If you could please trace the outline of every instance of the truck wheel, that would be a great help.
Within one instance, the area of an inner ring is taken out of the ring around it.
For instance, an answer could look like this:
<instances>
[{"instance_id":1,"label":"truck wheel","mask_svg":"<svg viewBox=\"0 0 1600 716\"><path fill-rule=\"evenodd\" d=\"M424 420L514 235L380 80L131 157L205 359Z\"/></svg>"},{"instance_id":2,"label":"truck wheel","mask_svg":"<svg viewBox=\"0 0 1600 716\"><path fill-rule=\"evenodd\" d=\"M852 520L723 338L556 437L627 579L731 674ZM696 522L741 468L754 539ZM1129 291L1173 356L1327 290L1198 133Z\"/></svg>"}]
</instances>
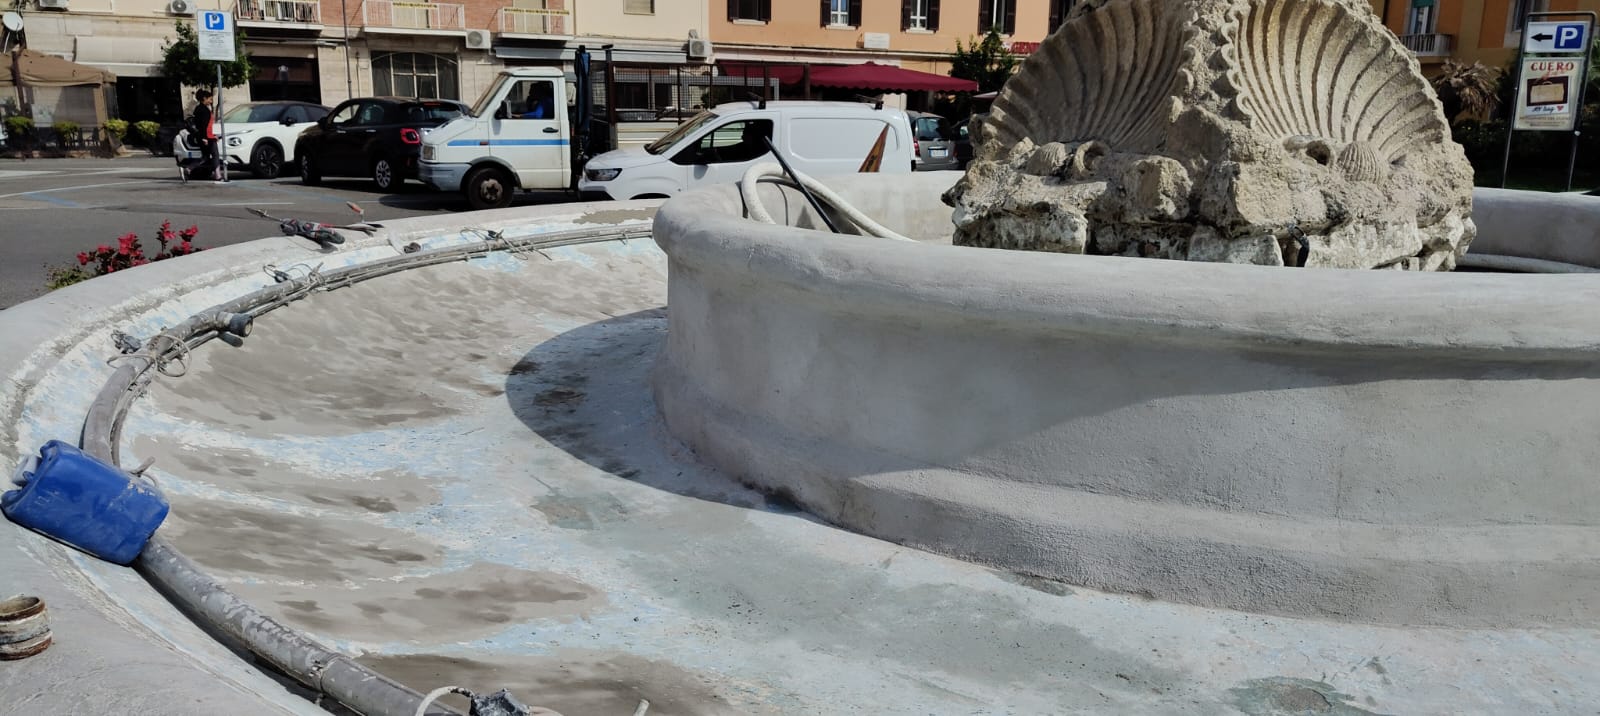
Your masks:
<instances>
[{"instance_id":1,"label":"truck wheel","mask_svg":"<svg viewBox=\"0 0 1600 716\"><path fill-rule=\"evenodd\" d=\"M321 170L313 156L309 153L299 152L300 156L300 172L302 183L306 185L318 185L321 181Z\"/></svg>"},{"instance_id":2,"label":"truck wheel","mask_svg":"<svg viewBox=\"0 0 1600 716\"><path fill-rule=\"evenodd\" d=\"M252 153L251 164L252 173L258 178L267 179L277 178L281 174L283 163L283 156L282 151L277 145L267 142L263 142L257 146Z\"/></svg>"},{"instance_id":3,"label":"truck wheel","mask_svg":"<svg viewBox=\"0 0 1600 716\"><path fill-rule=\"evenodd\" d=\"M515 188L509 174L502 169L495 167L482 167L471 172L463 183L463 190L468 204L474 210L505 208L511 204Z\"/></svg>"}]
</instances>

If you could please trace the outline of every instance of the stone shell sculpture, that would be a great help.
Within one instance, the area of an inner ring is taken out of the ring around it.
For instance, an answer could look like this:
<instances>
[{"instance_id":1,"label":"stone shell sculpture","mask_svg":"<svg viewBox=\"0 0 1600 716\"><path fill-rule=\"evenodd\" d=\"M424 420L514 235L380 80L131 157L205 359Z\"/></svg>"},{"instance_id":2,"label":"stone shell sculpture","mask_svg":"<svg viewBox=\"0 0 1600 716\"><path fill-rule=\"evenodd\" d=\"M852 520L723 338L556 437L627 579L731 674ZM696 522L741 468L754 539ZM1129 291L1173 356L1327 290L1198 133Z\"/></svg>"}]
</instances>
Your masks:
<instances>
[{"instance_id":1,"label":"stone shell sculpture","mask_svg":"<svg viewBox=\"0 0 1600 716\"><path fill-rule=\"evenodd\" d=\"M1471 215L1472 168L1451 135L1437 99L1414 58L1377 19L1364 0L1085 0L1006 85L987 118L974 122L974 163L943 199L954 208L957 245L1270 265L1451 270L1476 234Z\"/></svg>"}]
</instances>

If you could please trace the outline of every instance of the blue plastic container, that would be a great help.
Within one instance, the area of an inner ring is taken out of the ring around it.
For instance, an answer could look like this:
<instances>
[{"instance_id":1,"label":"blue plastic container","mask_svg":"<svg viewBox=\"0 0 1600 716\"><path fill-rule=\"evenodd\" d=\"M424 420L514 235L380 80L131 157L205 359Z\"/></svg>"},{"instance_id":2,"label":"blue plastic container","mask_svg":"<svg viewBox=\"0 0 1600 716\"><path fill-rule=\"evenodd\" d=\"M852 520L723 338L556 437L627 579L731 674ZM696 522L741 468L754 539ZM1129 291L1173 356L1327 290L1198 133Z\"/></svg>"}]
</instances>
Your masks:
<instances>
[{"instance_id":1,"label":"blue plastic container","mask_svg":"<svg viewBox=\"0 0 1600 716\"><path fill-rule=\"evenodd\" d=\"M125 566L134 560L170 511L169 503L153 486L56 439L45 443L33 464L24 463L13 480L21 483L21 488L0 495L0 509L11 521L105 560Z\"/></svg>"}]
</instances>

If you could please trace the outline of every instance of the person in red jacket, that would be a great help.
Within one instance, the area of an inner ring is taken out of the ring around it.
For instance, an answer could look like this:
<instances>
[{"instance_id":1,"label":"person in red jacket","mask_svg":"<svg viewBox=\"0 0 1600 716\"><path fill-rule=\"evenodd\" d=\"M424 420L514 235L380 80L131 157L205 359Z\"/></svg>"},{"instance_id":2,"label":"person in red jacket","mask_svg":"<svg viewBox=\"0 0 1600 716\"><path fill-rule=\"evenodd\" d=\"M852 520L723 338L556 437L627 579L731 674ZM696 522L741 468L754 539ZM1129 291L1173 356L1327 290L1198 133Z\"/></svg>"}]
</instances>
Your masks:
<instances>
[{"instance_id":1,"label":"person in red jacket","mask_svg":"<svg viewBox=\"0 0 1600 716\"><path fill-rule=\"evenodd\" d=\"M199 102L194 109L193 122L194 127L203 137L203 166L210 167L213 180L222 180L222 168L213 110L213 93L205 89L201 89L196 92L196 97Z\"/></svg>"}]
</instances>

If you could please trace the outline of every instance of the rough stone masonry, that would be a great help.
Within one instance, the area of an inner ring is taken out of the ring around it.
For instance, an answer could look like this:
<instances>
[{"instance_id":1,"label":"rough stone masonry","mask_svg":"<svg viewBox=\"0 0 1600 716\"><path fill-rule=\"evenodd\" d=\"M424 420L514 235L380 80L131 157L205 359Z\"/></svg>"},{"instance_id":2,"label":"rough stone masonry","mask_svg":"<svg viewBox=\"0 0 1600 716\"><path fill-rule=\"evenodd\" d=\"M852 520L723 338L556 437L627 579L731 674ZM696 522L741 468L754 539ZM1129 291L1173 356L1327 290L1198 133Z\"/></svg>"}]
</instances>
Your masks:
<instances>
[{"instance_id":1,"label":"rough stone masonry","mask_svg":"<svg viewBox=\"0 0 1600 716\"><path fill-rule=\"evenodd\" d=\"M955 243L967 246L1288 266L1451 270L1476 234L1471 218L1472 171L1415 59L1360 0L1088 0L1027 61L999 94L988 117L974 123L975 158L967 173L943 198L954 208Z\"/></svg>"}]
</instances>

